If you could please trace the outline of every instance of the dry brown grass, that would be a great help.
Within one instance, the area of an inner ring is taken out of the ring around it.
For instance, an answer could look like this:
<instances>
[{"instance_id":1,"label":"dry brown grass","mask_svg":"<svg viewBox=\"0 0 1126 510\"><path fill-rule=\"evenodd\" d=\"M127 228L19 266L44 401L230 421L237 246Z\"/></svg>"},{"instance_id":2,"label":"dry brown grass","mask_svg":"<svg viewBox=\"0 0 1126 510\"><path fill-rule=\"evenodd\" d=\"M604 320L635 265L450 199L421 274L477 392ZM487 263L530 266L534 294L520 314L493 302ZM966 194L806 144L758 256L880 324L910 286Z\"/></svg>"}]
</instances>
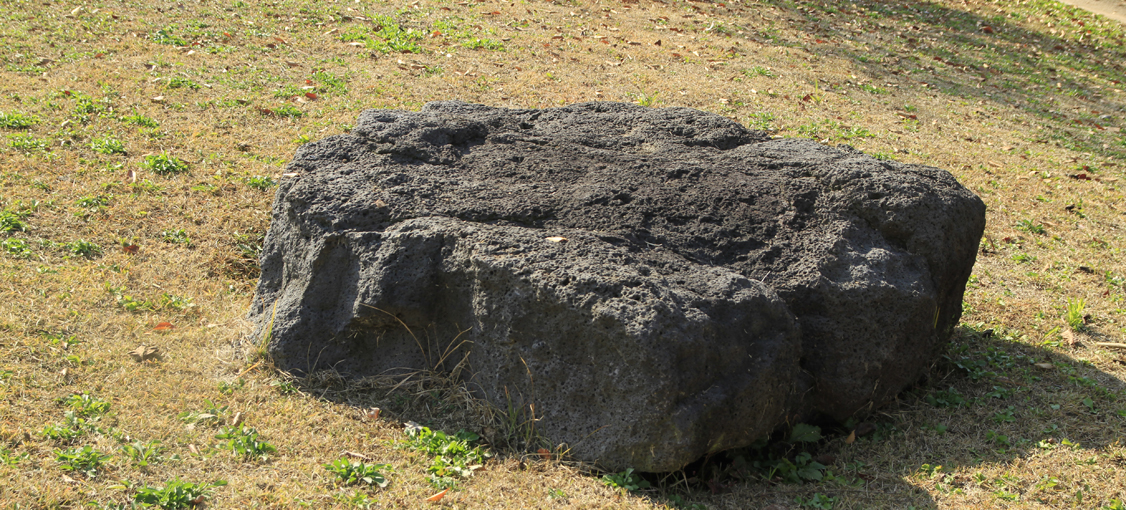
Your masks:
<instances>
[{"instance_id":1,"label":"dry brown grass","mask_svg":"<svg viewBox=\"0 0 1126 510\"><path fill-rule=\"evenodd\" d=\"M210 499L213 507L348 507L356 489L335 487L323 465L353 451L394 467L389 488L365 491L383 507L430 507L424 455L392 447L404 438L398 419L415 419L452 431L461 426L493 427L493 437L509 433L495 412L465 400L456 385L419 377L387 395L390 381L340 382L326 372L285 394L272 384L285 378L258 361L242 320L255 284L254 246L268 226L271 193L247 185L253 175L279 179L282 166L302 141L342 133L364 107L413 109L430 100L458 99L504 107L541 108L597 99L706 109L782 136L807 136L888 157L947 168L989 204L987 235L966 300L965 327L929 379L873 419L878 433L848 445L843 434L819 445L840 481L790 486L766 480L761 472L712 493L703 482L710 470L670 476L702 480L632 494L611 490L580 466L505 451L439 503L450 508L614 508L675 506L672 494L708 508L791 508L818 493L835 498L834 508L906 508L1101 507L1126 498L1123 352L1098 348L1092 341L1123 341L1123 164L1126 156L1123 27L1049 1L690 2L516 3L499 2L329 3L158 2L18 2L0 1L1 112L38 118L27 130L0 116L0 207L23 218L28 230L3 233L0 260L0 449L11 462L0 463L0 507L69 508L133 498L120 481L159 485L177 477L194 482L227 480ZM84 392L112 404L96 431L75 441L113 455L96 479L60 469L54 451L65 447L41 432L65 418L60 400ZM215 426L187 427L178 414L205 409L205 399L229 408L278 449L266 461L244 460L218 448ZM421 34L418 53L384 53L340 40L382 14ZM1062 334L1067 299L1086 299L1087 329L1072 346ZM138 468L118 447L137 441L161 441L166 460ZM188 163L188 172L166 176L140 166L146 157L165 153ZM162 359L137 364L127 353L142 344L159 346ZM927 402L952 387L967 404L943 408ZM101 154L90 146L107 136L123 143L126 154ZM380 420L366 420L360 410L376 404L389 410ZM81 240L101 249L83 256Z\"/></svg>"}]
</instances>

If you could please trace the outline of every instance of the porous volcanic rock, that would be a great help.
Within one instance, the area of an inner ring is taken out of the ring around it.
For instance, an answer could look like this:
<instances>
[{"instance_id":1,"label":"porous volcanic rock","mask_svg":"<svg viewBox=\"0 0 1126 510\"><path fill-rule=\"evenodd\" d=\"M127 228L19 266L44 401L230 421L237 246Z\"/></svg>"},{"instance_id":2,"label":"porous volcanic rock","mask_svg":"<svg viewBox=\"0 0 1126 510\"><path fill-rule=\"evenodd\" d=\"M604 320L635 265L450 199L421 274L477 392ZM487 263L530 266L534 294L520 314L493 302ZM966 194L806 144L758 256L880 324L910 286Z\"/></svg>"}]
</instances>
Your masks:
<instances>
[{"instance_id":1,"label":"porous volcanic rock","mask_svg":"<svg viewBox=\"0 0 1126 510\"><path fill-rule=\"evenodd\" d=\"M574 457L614 469L674 470L710 452L748 445L794 417L821 414L841 420L884 403L922 375L960 317L962 297L984 227L985 205L948 173L937 168L876 160L846 146L831 148L806 139L772 139L714 114L683 108L653 109L618 103L588 103L545 110L509 110L455 102L435 102L417 112L374 110L363 111L353 132L301 146L277 192L261 261L262 275L250 315L263 333L270 328L269 350L281 366L301 374L328 367L353 377L416 369L449 370L460 362L469 387L504 410L511 404L536 415L536 429L554 444L567 442Z\"/></svg>"}]
</instances>

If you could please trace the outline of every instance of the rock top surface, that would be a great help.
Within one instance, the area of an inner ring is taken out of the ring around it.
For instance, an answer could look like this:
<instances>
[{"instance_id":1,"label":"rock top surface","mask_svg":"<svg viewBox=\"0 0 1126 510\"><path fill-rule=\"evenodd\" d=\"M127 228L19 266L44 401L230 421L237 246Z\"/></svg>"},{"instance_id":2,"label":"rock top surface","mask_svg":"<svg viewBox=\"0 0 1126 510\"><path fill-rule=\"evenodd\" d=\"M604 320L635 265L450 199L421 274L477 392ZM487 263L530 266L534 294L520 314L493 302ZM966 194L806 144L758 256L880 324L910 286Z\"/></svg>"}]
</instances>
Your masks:
<instances>
[{"instance_id":1,"label":"rock top surface","mask_svg":"<svg viewBox=\"0 0 1126 510\"><path fill-rule=\"evenodd\" d=\"M831 148L806 139L772 139L714 114L683 108L653 109L618 103L587 103L545 110L508 110L455 102L435 102L416 112L371 109L362 113L353 132L301 146L278 190L261 261L262 274L250 316L262 331L271 326L270 351L281 366L299 373L328 368L356 377L406 369L448 370L464 360L469 387L504 410L511 404L537 417L536 428L551 444L568 443L573 456L613 470L672 471L710 452L747 445L794 418L823 414L840 420L887 402L924 373L960 318L962 297L985 223L985 204L942 169L873 159L848 147Z\"/></svg>"}]
</instances>

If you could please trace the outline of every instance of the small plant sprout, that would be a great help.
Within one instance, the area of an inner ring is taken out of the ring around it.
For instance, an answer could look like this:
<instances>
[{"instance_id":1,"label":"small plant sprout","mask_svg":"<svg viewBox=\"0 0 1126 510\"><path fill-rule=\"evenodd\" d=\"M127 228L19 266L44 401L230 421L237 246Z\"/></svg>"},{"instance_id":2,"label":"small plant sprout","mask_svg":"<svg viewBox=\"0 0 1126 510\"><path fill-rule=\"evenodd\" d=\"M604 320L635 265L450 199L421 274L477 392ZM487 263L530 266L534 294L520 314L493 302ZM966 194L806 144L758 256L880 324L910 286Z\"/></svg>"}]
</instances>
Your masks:
<instances>
[{"instance_id":1,"label":"small plant sprout","mask_svg":"<svg viewBox=\"0 0 1126 510\"><path fill-rule=\"evenodd\" d=\"M428 470L431 474L432 485L442 486L441 481L455 477L468 478L491 454L478 446L470 446L471 442L476 442L480 437L476 434L462 430L452 435L422 427L410 422L407 428L408 439L405 448L426 453L434 458Z\"/></svg>"},{"instance_id":2,"label":"small plant sprout","mask_svg":"<svg viewBox=\"0 0 1126 510\"><path fill-rule=\"evenodd\" d=\"M64 450L58 450L55 452L57 461L61 469L83 473L89 478L95 478L104 462L110 458L110 455L100 453L91 446L87 445L79 449L71 448Z\"/></svg>"},{"instance_id":3,"label":"small plant sprout","mask_svg":"<svg viewBox=\"0 0 1126 510\"><path fill-rule=\"evenodd\" d=\"M12 129L17 130L28 129L38 123L39 119L36 117L17 112L11 113L0 112L0 128Z\"/></svg>"},{"instance_id":4,"label":"small plant sprout","mask_svg":"<svg viewBox=\"0 0 1126 510\"><path fill-rule=\"evenodd\" d=\"M147 507L157 507L167 510L174 510L192 507L203 504L211 495L211 489L216 487L225 486L228 482L221 480L206 484L197 484L183 481L177 478L166 483L164 487L154 487L146 485L139 488L134 498L134 503L139 503Z\"/></svg>"},{"instance_id":5,"label":"small plant sprout","mask_svg":"<svg viewBox=\"0 0 1126 510\"><path fill-rule=\"evenodd\" d=\"M94 417L103 415L109 411L111 403L95 398L87 394L75 394L65 399L64 405L72 409L77 415L85 417Z\"/></svg>"},{"instance_id":6,"label":"small plant sprout","mask_svg":"<svg viewBox=\"0 0 1126 510\"><path fill-rule=\"evenodd\" d=\"M182 161L165 153L157 155L147 155L140 164L141 168L161 175L172 175L188 172L188 165Z\"/></svg>"},{"instance_id":7,"label":"small plant sprout","mask_svg":"<svg viewBox=\"0 0 1126 510\"><path fill-rule=\"evenodd\" d=\"M381 473L391 467L386 464L368 464L358 461L350 461L344 457L324 466L325 469L337 476L337 482L343 485L364 484L384 488L391 482Z\"/></svg>"},{"instance_id":8,"label":"small plant sprout","mask_svg":"<svg viewBox=\"0 0 1126 510\"><path fill-rule=\"evenodd\" d=\"M602 482L610 487L623 489L630 492L636 491L650 487L650 482L642 478L639 474L635 473L633 468L628 468L620 473L608 473L602 476Z\"/></svg>"},{"instance_id":9,"label":"small plant sprout","mask_svg":"<svg viewBox=\"0 0 1126 510\"><path fill-rule=\"evenodd\" d=\"M21 232L27 230L27 224L23 221L26 215L6 210L2 210L0 213L0 233Z\"/></svg>"},{"instance_id":10,"label":"small plant sprout","mask_svg":"<svg viewBox=\"0 0 1126 510\"><path fill-rule=\"evenodd\" d=\"M248 186L254 189L263 191L269 189L277 184L275 180L268 176L254 175L256 176L247 177L245 181Z\"/></svg>"},{"instance_id":11,"label":"small plant sprout","mask_svg":"<svg viewBox=\"0 0 1126 510\"><path fill-rule=\"evenodd\" d=\"M257 431L253 428L245 428L242 424L234 427L223 427L214 438L226 441L221 447L232 451L234 455L247 459L266 460L270 454L276 452L276 448L267 442L259 440Z\"/></svg>"},{"instance_id":12,"label":"small plant sprout","mask_svg":"<svg viewBox=\"0 0 1126 510\"><path fill-rule=\"evenodd\" d=\"M93 140L90 144L91 149L97 153L109 155L118 154L126 154L126 151L124 143L112 137L101 137Z\"/></svg>"},{"instance_id":13,"label":"small plant sprout","mask_svg":"<svg viewBox=\"0 0 1126 510\"><path fill-rule=\"evenodd\" d=\"M147 442L135 441L134 443L122 445L121 449L124 454L132 460L134 465L138 467L144 467L152 463L162 461L164 448L160 446L160 441L151 441Z\"/></svg>"},{"instance_id":14,"label":"small plant sprout","mask_svg":"<svg viewBox=\"0 0 1126 510\"><path fill-rule=\"evenodd\" d=\"M1085 307L1086 303L1083 298L1068 298L1066 303L1065 316L1065 320L1071 329L1078 332L1086 329L1086 320Z\"/></svg>"}]
</instances>

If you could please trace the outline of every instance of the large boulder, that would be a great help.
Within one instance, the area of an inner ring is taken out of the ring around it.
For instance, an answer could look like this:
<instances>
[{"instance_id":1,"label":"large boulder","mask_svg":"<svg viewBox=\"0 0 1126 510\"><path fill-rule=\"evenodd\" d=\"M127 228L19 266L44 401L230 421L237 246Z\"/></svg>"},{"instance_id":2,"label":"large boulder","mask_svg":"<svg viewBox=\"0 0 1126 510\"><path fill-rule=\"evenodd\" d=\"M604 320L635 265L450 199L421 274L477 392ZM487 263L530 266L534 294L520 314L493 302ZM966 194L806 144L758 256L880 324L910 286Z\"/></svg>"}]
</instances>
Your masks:
<instances>
[{"instance_id":1,"label":"large boulder","mask_svg":"<svg viewBox=\"0 0 1126 510\"><path fill-rule=\"evenodd\" d=\"M250 316L270 338L269 350L282 367L302 374L329 367L353 377L416 369L451 370L460 363L470 389L502 408L520 407L552 444L567 443L575 457L611 469L674 470L708 453L748 445L787 421L821 414L840 420L887 402L924 373L960 317L962 296L985 224L985 204L942 169L876 160L846 146L832 148L805 139L772 139L714 114L683 108L653 109L618 103L588 103L546 110L509 110L455 102L435 102L418 111L367 110L350 133L301 146L277 192L262 258L262 275Z\"/></svg>"}]
</instances>

